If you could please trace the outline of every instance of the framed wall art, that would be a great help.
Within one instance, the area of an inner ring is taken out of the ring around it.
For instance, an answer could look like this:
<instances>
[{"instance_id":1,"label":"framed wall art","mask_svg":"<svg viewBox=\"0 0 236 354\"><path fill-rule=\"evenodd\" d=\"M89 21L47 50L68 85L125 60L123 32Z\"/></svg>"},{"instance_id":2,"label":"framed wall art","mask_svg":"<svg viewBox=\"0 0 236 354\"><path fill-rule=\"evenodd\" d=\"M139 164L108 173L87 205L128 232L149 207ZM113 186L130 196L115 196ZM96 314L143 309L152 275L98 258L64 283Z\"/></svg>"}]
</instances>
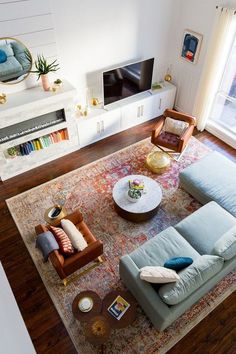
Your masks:
<instances>
[{"instance_id":1,"label":"framed wall art","mask_svg":"<svg viewBox=\"0 0 236 354\"><path fill-rule=\"evenodd\" d=\"M198 59L202 41L203 36L201 34L194 32L190 30L185 30L184 32L183 39L181 55L182 58L187 61L194 64L196 63Z\"/></svg>"}]
</instances>

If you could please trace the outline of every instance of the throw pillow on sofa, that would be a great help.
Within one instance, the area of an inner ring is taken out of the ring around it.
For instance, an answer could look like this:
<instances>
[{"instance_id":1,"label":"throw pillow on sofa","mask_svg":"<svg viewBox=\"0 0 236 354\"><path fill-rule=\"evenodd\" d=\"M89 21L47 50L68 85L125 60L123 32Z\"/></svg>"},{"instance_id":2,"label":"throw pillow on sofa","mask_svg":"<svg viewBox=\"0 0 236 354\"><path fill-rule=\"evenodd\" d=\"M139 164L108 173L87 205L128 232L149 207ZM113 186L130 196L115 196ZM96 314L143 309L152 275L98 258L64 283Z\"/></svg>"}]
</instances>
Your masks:
<instances>
[{"instance_id":1,"label":"throw pillow on sofa","mask_svg":"<svg viewBox=\"0 0 236 354\"><path fill-rule=\"evenodd\" d=\"M236 256L236 226L233 227L225 233L223 234L219 240L217 240L211 253L222 257L226 260L230 260L232 258Z\"/></svg>"},{"instance_id":2,"label":"throw pillow on sofa","mask_svg":"<svg viewBox=\"0 0 236 354\"><path fill-rule=\"evenodd\" d=\"M225 260L221 257L210 255L203 255L196 259L190 266L183 270L179 274L180 280L173 284L168 284L161 286L158 292L160 297L166 304L171 305L176 305L184 300L199 288L222 269Z\"/></svg>"},{"instance_id":3,"label":"throw pillow on sofa","mask_svg":"<svg viewBox=\"0 0 236 354\"><path fill-rule=\"evenodd\" d=\"M193 259L189 257L176 257L168 260L164 263L164 267L170 269L177 271L179 271L187 267L193 263Z\"/></svg>"},{"instance_id":4,"label":"throw pillow on sofa","mask_svg":"<svg viewBox=\"0 0 236 354\"><path fill-rule=\"evenodd\" d=\"M140 278L148 282L157 284L175 282L180 279L179 275L173 270L169 269L159 266L147 266L140 269Z\"/></svg>"},{"instance_id":5,"label":"throw pillow on sofa","mask_svg":"<svg viewBox=\"0 0 236 354\"><path fill-rule=\"evenodd\" d=\"M0 49L0 64L6 62L7 60L7 56L5 52L6 51L4 51Z\"/></svg>"},{"instance_id":6,"label":"throw pillow on sofa","mask_svg":"<svg viewBox=\"0 0 236 354\"><path fill-rule=\"evenodd\" d=\"M51 230L59 245L60 250L63 254L68 255L70 255L74 253L74 250L71 242L64 230L58 227L50 226L50 230Z\"/></svg>"},{"instance_id":7,"label":"throw pillow on sofa","mask_svg":"<svg viewBox=\"0 0 236 354\"><path fill-rule=\"evenodd\" d=\"M171 133L176 135L181 136L184 131L188 128L189 124L186 122L179 120L173 119L169 117L168 116L165 120L165 121L163 129L166 132Z\"/></svg>"},{"instance_id":8,"label":"throw pillow on sofa","mask_svg":"<svg viewBox=\"0 0 236 354\"><path fill-rule=\"evenodd\" d=\"M87 247L88 245L82 234L71 221L67 219L63 219L62 221L61 219L61 226L68 236L74 248L78 250L79 251L81 251Z\"/></svg>"}]
</instances>

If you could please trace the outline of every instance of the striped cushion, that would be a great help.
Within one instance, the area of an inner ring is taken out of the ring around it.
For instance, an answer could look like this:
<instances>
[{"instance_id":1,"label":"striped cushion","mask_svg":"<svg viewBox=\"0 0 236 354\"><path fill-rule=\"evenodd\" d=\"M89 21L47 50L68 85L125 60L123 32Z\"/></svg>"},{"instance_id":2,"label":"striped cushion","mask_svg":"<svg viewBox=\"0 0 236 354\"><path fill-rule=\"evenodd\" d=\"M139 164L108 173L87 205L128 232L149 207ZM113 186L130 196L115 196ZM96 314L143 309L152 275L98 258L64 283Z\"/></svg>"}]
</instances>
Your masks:
<instances>
[{"instance_id":1,"label":"striped cushion","mask_svg":"<svg viewBox=\"0 0 236 354\"><path fill-rule=\"evenodd\" d=\"M69 238L65 232L64 231L64 230L58 227L50 226L50 229L55 237L59 245L60 251L66 255L69 255L74 253L74 250L71 242Z\"/></svg>"}]
</instances>

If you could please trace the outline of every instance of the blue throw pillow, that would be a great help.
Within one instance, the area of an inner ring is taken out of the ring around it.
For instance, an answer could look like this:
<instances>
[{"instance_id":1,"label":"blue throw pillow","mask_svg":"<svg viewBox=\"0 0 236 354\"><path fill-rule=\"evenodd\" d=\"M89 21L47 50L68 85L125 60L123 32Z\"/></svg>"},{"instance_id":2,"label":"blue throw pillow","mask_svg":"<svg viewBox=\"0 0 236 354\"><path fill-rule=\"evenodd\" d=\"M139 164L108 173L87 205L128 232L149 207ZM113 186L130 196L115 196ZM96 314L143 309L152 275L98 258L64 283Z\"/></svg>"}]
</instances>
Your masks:
<instances>
[{"instance_id":1,"label":"blue throw pillow","mask_svg":"<svg viewBox=\"0 0 236 354\"><path fill-rule=\"evenodd\" d=\"M3 63L7 61L7 56L5 52L6 51L4 51L0 49L0 63Z\"/></svg>"},{"instance_id":2,"label":"blue throw pillow","mask_svg":"<svg viewBox=\"0 0 236 354\"><path fill-rule=\"evenodd\" d=\"M169 260L165 262L164 267L178 271L185 268L193 263L193 259L189 257L178 257L170 259Z\"/></svg>"}]
</instances>

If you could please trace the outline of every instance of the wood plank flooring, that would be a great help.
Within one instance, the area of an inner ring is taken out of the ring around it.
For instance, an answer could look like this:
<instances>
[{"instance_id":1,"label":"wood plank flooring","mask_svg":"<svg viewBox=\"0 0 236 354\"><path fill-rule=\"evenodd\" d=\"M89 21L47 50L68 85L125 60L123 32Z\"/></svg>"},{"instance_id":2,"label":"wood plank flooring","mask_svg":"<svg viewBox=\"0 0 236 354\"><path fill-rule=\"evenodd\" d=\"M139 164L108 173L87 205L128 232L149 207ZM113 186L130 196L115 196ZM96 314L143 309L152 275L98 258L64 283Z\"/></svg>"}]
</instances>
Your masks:
<instances>
[{"instance_id":1,"label":"wood plank flooring","mask_svg":"<svg viewBox=\"0 0 236 354\"><path fill-rule=\"evenodd\" d=\"M46 290L6 206L5 199L9 198L20 193L100 158L149 136L156 121L153 120L105 139L55 161L4 182L0 182L0 259L3 265L25 322L38 354L76 354L76 351L58 314ZM236 295L234 294L229 297L187 335L169 351L169 354L209 353L222 354L236 353ZM206 132L200 133L195 132L196 137L211 148L219 151L236 162L236 151Z\"/></svg>"}]
</instances>

